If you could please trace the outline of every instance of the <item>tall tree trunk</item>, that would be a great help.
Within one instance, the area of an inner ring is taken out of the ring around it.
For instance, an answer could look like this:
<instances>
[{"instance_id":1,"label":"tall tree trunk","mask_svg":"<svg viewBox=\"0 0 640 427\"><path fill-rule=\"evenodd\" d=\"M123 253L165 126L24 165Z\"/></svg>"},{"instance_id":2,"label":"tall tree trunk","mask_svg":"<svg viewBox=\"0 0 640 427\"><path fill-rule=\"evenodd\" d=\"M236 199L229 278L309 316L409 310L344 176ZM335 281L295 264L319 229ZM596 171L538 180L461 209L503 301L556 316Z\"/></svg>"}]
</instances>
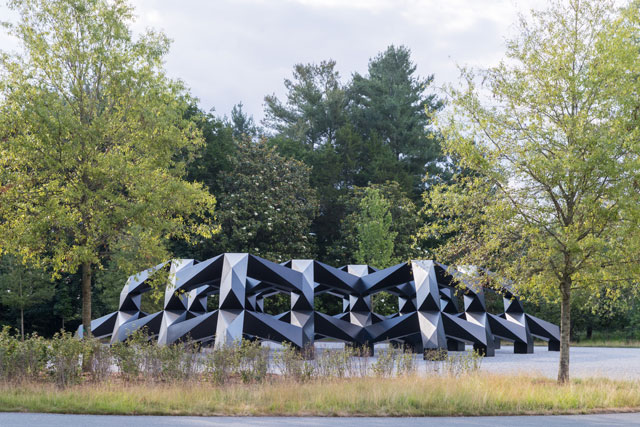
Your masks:
<instances>
[{"instance_id":1,"label":"tall tree trunk","mask_svg":"<svg viewBox=\"0 0 640 427\"><path fill-rule=\"evenodd\" d=\"M91 264L87 262L82 264L82 311L83 333L83 338L87 339L91 338L92 331L91 330L91 291L92 273ZM90 372L92 364L92 355L87 346L85 346L85 351L83 352L82 363L82 368L84 372Z\"/></svg>"},{"instance_id":2,"label":"tall tree trunk","mask_svg":"<svg viewBox=\"0 0 640 427\"><path fill-rule=\"evenodd\" d=\"M82 313L83 335L85 337L91 336L91 291L92 273L91 264L87 262L82 264Z\"/></svg>"},{"instance_id":3,"label":"tall tree trunk","mask_svg":"<svg viewBox=\"0 0 640 427\"><path fill-rule=\"evenodd\" d=\"M564 384L569 381L569 372L570 328L570 316L571 278L566 278L561 285L561 322L560 327L561 331L560 348L560 358L558 376L558 383Z\"/></svg>"},{"instance_id":4,"label":"tall tree trunk","mask_svg":"<svg viewBox=\"0 0 640 427\"><path fill-rule=\"evenodd\" d=\"M19 295L21 303L20 308L20 316L21 334L21 338L23 342L24 340L24 308L25 302L23 297L23 293L22 278L20 278L19 287Z\"/></svg>"}]
</instances>

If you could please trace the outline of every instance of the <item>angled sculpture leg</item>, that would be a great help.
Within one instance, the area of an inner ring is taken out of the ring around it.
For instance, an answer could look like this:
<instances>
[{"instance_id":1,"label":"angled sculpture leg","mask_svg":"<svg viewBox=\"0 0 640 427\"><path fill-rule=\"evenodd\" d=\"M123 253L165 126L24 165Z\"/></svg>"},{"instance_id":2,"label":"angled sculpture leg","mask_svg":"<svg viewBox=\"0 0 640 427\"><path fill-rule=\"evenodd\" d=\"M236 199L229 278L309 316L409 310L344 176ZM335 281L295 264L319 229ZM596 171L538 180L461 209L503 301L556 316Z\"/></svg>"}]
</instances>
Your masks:
<instances>
[{"instance_id":1,"label":"angled sculpture leg","mask_svg":"<svg viewBox=\"0 0 640 427\"><path fill-rule=\"evenodd\" d=\"M560 331L558 326L528 314L525 314L527 325L532 335L548 340L548 351L560 351Z\"/></svg>"},{"instance_id":2,"label":"angled sculpture leg","mask_svg":"<svg viewBox=\"0 0 640 427\"><path fill-rule=\"evenodd\" d=\"M418 311L418 321L424 349L446 348L446 340L440 308L440 300L438 286L433 261L411 261L416 292L416 303Z\"/></svg>"},{"instance_id":3,"label":"angled sculpture leg","mask_svg":"<svg viewBox=\"0 0 640 427\"><path fill-rule=\"evenodd\" d=\"M294 271L298 271L302 273L302 293L297 293L291 292L291 316L290 318L291 324L303 328L303 336L302 347L310 349L313 347L314 343L315 330L314 325L314 267L315 261L311 260L291 260L291 267ZM310 357L313 351L306 351L305 354Z\"/></svg>"},{"instance_id":4,"label":"angled sculpture leg","mask_svg":"<svg viewBox=\"0 0 640 427\"><path fill-rule=\"evenodd\" d=\"M521 354L530 354L534 352L534 347L533 338L530 331L524 310L521 303L518 298L511 294L503 296L505 311L501 317L522 327L524 327L524 332L526 337L526 341L518 341L514 342L514 353Z\"/></svg>"},{"instance_id":5,"label":"angled sculpture leg","mask_svg":"<svg viewBox=\"0 0 640 427\"><path fill-rule=\"evenodd\" d=\"M225 254L223 264L220 283L219 306L216 329L215 346L219 347L239 342L242 340L244 325L244 316L246 289L246 285L248 262L249 254Z\"/></svg>"},{"instance_id":6,"label":"angled sculpture leg","mask_svg":"<svg viewBox=\"0 0 640 427\"><path fill-rule=\"evenodd\" d=\"M462 341L457 340L449 338L448 340L447 338L447 350L450 351L457 351L455 352L461 351L465 351L465 343Z\"/></svg>"}]
</instances>

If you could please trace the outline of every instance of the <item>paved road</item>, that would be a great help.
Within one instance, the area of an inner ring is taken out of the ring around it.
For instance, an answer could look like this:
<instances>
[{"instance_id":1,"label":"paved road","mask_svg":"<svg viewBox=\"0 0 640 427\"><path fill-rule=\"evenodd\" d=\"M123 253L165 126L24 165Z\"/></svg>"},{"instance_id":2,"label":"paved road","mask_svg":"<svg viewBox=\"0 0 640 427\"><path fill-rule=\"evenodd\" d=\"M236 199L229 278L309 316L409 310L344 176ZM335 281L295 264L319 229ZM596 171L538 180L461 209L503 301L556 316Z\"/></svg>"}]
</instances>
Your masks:
<instances>
[{"instance_id":1,"label":"paved road","mask_svg":"<svg viewBox=\"0 0 640 427\"><path fill-rule=\"evenodd\" d=\"M224 426L231 427L248 425L264 427L280 427L295 426L314 427L318 426L347 427L361 426L372 427L386 427L399 425L408 426L498 426L538 427L542 425L546 427L569 426L619 426L640 425L640 413L562 416L526 416L504 417L449 417L409 418L318 418L280 417L249 418L245 417L170 417L148 416L102 416L80 415L0 413L0 426L5 427L115 427L182 426L193 427Z\"/></svg>"}]
</instances>

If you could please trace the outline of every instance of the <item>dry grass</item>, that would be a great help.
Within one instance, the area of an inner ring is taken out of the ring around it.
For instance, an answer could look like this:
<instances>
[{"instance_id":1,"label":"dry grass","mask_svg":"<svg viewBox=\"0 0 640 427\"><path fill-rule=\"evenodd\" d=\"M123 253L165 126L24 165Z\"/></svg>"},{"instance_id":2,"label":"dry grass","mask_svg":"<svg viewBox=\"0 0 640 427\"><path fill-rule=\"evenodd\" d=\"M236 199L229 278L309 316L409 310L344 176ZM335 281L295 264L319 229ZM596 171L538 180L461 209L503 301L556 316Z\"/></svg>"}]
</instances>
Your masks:
<instances>
[{"instance_id":1,"label":"dry grass","mask_svg":"<svg viewBox=\"0 0 640 427\"><path fill-rule=\"evenodd\" d=\"M63 389L47 384L0 385L0 411L58 412L62 413L180 415L236 415L397 416L421 416L589 413L607 411L627 411L640 409L640 383L595 379L575 381L566 386L559 386L553 380L523 376L505 376L482 374L458 377L434 376L425 377L409 376L397 378L361 378L307 382L302 384L280 381L251 385L235 384L219 386L204 382L161 384L125 384L115 381L98 384L87 383Z\"/></svg>"}]
</instances>

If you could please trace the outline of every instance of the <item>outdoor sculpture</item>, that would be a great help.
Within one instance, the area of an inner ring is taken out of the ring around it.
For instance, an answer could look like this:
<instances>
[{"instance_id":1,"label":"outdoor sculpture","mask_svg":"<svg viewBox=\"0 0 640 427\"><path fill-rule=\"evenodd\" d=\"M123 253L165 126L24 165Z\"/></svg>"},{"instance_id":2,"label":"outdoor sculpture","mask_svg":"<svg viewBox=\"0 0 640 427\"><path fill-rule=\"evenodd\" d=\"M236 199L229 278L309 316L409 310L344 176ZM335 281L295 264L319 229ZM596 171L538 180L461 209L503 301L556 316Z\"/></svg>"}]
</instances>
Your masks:
<instances>
[{"instance_id":1,"label":"outdoor sculpture","mask_svg":"<svg viewBox=\"0 0 640 427\"><path fill-rule=\"evenodd\" d=\"M313 345L315 340L331 339L372 349L375 343L388 341L409 347L419 354L430 349L464 350L466 342L486 356L492 356L502 340L513 342L515 353L533 353L533 337L548 341L548 350L559 351L559 327L525 313L521 304L506 285L498 289L504 301L504 312L498 315L487 313L484 290L466 274L432 261L411 261L380 270L364 265L352 265L336 268L314 260L292 260L280 265L247 253L225 253L205 261L175 260L161 264L130 277L122 290L118 311L92 321L92 334L99 338L110 338L112 343L123 341L135 331L144 327L162 346L188 339L219 346L245 338L288 342L300 348ZM151 289L149 282L160 270L169 271L163 310L149 314L141 311L141 295ZM371 297L382 290L398 297L398 312L388 317L373 312ZM327 292L343 299L343 312L333 316L314 310L314 297ZM290 294L290 310L276 315L264 313L264 299L278 293ZM463 312L458 308L455 281L465 283ZM207 312L207 297L215 294L219 297L218 309ZM81 326L77 335L83 336Z\"/></svg>"}]
</instances>

